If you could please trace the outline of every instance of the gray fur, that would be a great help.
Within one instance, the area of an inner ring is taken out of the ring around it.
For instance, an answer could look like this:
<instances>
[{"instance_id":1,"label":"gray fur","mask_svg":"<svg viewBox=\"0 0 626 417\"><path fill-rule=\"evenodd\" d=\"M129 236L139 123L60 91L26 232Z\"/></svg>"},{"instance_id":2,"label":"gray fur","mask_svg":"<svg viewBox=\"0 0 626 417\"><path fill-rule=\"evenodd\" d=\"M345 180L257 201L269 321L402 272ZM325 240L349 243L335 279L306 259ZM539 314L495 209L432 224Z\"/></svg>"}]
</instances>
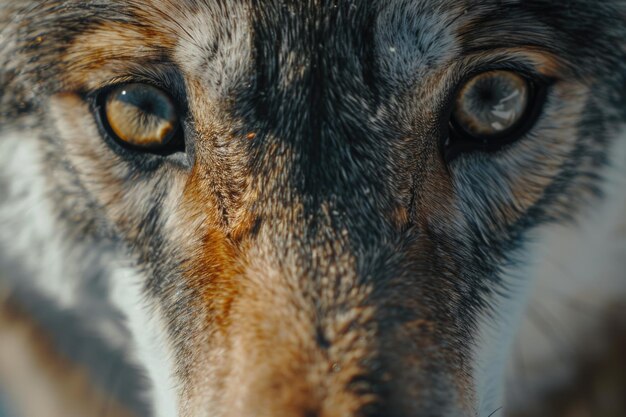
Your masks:
<instances>
[{"instance_id":1,"label":"gray fur","mask_svg":"<svg viewBox=\"0 0 626 417\"><path fill-rule=\"evenodd\" d=\"M272 362L273 351L263 348L282 340L286 362L303 364L300 371L319 383L306 398L290 399L293 415L333 416L331 386L354 370L355 376L340 391L360 405L347 416L482 415L472 367L477 323L508 285L502 271L520 265L529 232L549 223L570 221L602 195L604 169L626 117L626 10L620 1L572 1L560 6L550 1L260 1L135 1L86 1L8 2L0 8L0 161L0 190L9 197L0 202L0 224L13 224L0 232L6 285L34 316L33 301L64 296L45 285L47 265L38 264L39 259L59 258L52 275L71 284L70 308L108 319L123 334L139 334L132 324L124 325L109 292L119 268L128 268L143 278L141 304L164 328L163 357L173 356L169 381L150 380L158 394L173 387L181 416L244 416L256 407L267 416L281 404L251 400L268 392L288 392L291 374L261 366L251 370L252 351ZM539 73L557 66L541 117L523 139L495 153L474 152L448 162L442 155L451 95L469 73L496 66ZM172 158L133 156L105 140L93 116L93 96L99 88L130 80L149 80L172 92L187 112L184 122L188 153ZM227 268L240 268L225 284L213 270L208 237L219 232L241 257ZM289 339L269 323L267 332L245 345L250 333L246 305L281 312ZM126 55L125 46L83 48L80 42L118 27L136 35L122 45L146 42ZM131 385L142 378L134 363L143 342L134 340L110 355L128 368ZM209 289L219 301L229 284L238 287L227 315L219 302L199 301ZM102 365L92 360L92 346L87 354L65 351L78 361L89 362L97 383ZM354 359L334 376L320 377L324 363L315 354L334 364ZM129 389L119 398L143 414L142 394ZM201 400L195 395L199 371L211 376ZM248 217L254 225L240 243L234 235ZM236 402L237 386L251 395ZM81 60L81 56L99 48L100 56ZM12 153L25 156L19 163L9 164ZM33 201L43 202L31 212L23 207ZM102 293L103 303L92 302L94 292ZM233 324L220 334L222 320ZM35 216L46 228L32 227ZM97 72L89 66L102 60Z\"/></svg>"}]
</instances>

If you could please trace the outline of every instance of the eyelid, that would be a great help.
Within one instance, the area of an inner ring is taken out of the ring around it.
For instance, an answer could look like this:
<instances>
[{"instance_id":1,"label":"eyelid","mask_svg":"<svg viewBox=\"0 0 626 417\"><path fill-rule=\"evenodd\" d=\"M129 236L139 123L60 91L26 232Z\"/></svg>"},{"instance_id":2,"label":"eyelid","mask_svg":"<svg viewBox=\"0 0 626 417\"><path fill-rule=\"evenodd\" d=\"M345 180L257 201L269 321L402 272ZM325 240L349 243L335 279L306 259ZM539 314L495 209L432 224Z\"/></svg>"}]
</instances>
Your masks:
<instances>
[{"instance_id":1,"label":"eyelid","mask_svg":"<svg viewBox=\"0 0 626 417\"><path fill-rule=\"evenodd\" d=\"M97 84L97 87L81 93L81 95L85 101L92 102L103 93L111 90L123 85L136 83L150 85L163 91L169 94L176 104L180 114L185 116L189 114L189 106L187 96L187 88L184 78L176 67L172 65L163 66L145 67L133 72L103 80Z\"/></svg>"},{"instance_id":2,"label":"eyelid","mask_svg":"<svg viewBox=\"0 0 626 417\"><path fill-rule=\"evenodd\" d=\"M467 74L478 71L493 69L507 69L522 74L533 80L549 85L555 82L562 81L565 76L572 75L571 71L559 56L550 51L541 49L539 45L521 45L516 47L504 47L494 48L490 46L484 49L474 49L470 51L465 51L465 55L460 60L460 66L465 69L462 73Z\"/></svg>"}]
</instances>

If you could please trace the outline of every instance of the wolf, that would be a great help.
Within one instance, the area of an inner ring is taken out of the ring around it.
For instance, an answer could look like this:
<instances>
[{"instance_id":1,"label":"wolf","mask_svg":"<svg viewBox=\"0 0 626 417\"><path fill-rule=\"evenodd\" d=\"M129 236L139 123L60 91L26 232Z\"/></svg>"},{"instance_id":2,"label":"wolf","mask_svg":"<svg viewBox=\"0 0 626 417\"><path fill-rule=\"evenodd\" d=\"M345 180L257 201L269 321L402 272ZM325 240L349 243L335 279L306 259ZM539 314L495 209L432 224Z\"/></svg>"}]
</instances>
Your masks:
<instances>
[{"instance_id":1,"label":"wolf","mask_svg":"<svg viewBox=\"0 0 626 417\"><path fill-rule=\"evenodd\" d=\"M624 219L626 204L626 3L617 0L242 0L0 0L0 383L6 402L21 417L88 416L227 417L490 417L512 412L515 402L504 381L518 342L539 349L539 342L522 332L535 296L547 298L546 286L604 307L626 299ZM573 312L561 311L580 343L597 337ZM553 356L535 377L555 375L560 365Z\"/></svg>"}]
</instances>

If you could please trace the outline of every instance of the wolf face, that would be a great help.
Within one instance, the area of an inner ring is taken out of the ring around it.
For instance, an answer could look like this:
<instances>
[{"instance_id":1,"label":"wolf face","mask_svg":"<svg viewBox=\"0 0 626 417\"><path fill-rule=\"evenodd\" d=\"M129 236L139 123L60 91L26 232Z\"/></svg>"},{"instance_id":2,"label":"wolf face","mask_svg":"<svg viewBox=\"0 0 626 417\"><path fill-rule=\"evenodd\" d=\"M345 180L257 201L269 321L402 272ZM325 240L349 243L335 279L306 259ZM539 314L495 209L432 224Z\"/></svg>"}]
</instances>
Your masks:
<instances>
[{"instance_id":1,"label":"wolf face","mask_svg":"<svg viewBox=\"0 0 626 417\"><path fill-rule=\"evenodd\" d=\"M532 249L528 238L547 224L577 219L579 209L598 200L626 115L626 11L619 1L464 1L411 0L373 1L136 0L130 1L14 1L0 6L0 167L2 260L16 303L28 303L37 293L62 309L80 311L105 340L146 371L154 416L321 416L488 416L502 406L500 384L508 346L530 276L524 273ZM485 322L497 330L491 339L480 336ZM490 348L499 353L481 363Z\"/></svg>"}]
</instances>

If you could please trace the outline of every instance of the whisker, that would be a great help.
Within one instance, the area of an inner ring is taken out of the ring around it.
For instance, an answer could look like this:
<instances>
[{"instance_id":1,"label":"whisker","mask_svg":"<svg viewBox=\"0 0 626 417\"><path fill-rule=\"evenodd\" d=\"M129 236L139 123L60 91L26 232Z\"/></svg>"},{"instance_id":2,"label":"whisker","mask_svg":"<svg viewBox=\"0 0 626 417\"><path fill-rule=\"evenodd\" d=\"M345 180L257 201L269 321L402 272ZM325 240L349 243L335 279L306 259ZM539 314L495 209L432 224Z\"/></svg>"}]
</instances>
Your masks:
<instances>
[{"instance_id":1,"label":"whisker","mask_svg":"<svg viewBox=\"0 0 626 417\"><path fill-rule=\"evenodd\" d=\"M502 410L503 410L503 406L498 407L500 408L495 409L492 413L487 416L487 417L491 417L495 415L498 412Z\"/></svg>"}]
</instances>

